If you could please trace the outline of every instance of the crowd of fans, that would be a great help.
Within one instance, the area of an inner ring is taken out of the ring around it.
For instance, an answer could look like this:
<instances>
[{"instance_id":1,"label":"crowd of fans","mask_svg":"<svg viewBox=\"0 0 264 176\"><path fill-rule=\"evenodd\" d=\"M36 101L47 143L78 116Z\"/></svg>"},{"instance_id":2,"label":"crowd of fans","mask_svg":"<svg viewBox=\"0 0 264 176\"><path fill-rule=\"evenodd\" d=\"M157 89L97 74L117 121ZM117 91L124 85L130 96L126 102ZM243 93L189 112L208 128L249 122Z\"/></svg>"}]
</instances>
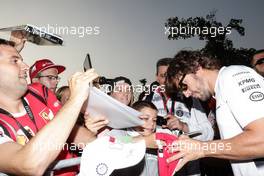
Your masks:
<instances>
[{"instance_id":1,"label":"crowd of fans","mask_svg":"<svg viewBox=\"0 0 264 176\"><path fill-rule=\"evenodd\" d=\"M99 75L92 69L82 72L76 72L69 80L68 84L57 89L60 79L59 75L66 69L64 66L55 64L51 59L38 59L30 68L19 53L21 49L17 49L19 41L14 42L0 39L0 126L0 172L8 174L21 175L42 175L46 173L48 168L54 161L81 156L82 147L76 150L60 149L62 150L44 148L49 144L58 146L66 142L75 145L79 143L89 143L101 136L107 135L114 136L129 136L146 140L147 148L144 159L135 166L114 171L111 175L159 175L157 149L155 145L155 132L169 131L179 137L173 148L175 153L167 162L180 159L182 161L177 165L175 175L179 176L220 175L264 175L264 159L264 141L262 130L264 123L264 112L263 108L264 102L264 50L257 51L251 59L252 68L244 66L235 66L221 67L217 58L200 51L183 50L178 52L173 58L163 58L158 60L156 66L156 80L150 86L150 91L142 92L139 97L134 97L134 90L131 81L127 78L122 76L114 78L108 85L112 88L107 94L122 103L140 112L139 118L145 122L142 126L123 129L113 129L107 126L109 120L104 116L90 117L86 109L89 92L89 86ZM78 175L78 166L53 172L54 175ZM29 70L31 84L27 84L27 74ZM184 134L198 132L191 138ZM202 159L206 157L220 158L225 160L211 159ZM192 145L203 146L198 148L186 147Z\"/></svg>"}]
</instances>

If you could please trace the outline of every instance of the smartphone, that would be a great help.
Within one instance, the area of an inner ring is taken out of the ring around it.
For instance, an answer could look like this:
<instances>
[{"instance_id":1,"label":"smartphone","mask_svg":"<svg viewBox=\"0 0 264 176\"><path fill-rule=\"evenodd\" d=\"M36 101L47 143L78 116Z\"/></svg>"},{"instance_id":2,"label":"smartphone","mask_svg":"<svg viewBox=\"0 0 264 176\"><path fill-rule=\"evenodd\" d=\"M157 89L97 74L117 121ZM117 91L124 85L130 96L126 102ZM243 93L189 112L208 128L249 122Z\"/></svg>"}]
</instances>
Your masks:
<instances>
[{"instance_id":1,"label":"smartphone","mask_svg":"<svg viewBox=\"0 0 264 176\"><path fill-rule=\"evenodd\" d=\"M87 53L87 54L84 61L83 65L84 71L85 71L92 68L92 65L89 53Z\"/></svg>"}]
</instances>

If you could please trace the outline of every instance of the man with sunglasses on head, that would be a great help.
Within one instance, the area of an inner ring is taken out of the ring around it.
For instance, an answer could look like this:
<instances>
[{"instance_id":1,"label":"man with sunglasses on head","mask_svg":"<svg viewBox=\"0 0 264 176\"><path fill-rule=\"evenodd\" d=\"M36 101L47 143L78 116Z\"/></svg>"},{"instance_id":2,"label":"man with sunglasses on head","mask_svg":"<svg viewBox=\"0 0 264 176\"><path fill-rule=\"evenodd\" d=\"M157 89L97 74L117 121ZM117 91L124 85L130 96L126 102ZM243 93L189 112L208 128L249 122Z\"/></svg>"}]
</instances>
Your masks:
<instances>
[{"instance_id":1,"label":"man with sunglasses on head","mask_svg":"<svg viewBox=\"0 0 264 176\"><path fill-rule=\"evenodd\" d=\"M221 68L219 62L215 57L199 51L180 51L175 57L175 59L171 62L167 72L169 82L175 85L178 90L182 91L186 97L195 97L205 101L213 95L216 100L216 118L222 140L217 140L204 142L188 138L187 136L181 136L178 141L175 141L172 151L177 153L167 161L169 162L181 158L181 162L177 166L176 171L189 161L205 157L212 157L230 159L233 171L235 176L250 176L248 175L260 176L264 175L264 142L263 128L264 124L264 79L252 69L245 66L230 66Z\"/></svg>"},{"instance_id":2,"label":"man with sunglasses on head","mask_svg":"<svg viewBox=\"0 0 264 176\"><path fill-rule=\"evenodd\" d=\"M58 81L59 83L60 78L61 77L57 76L65 70L65 67L61 65L57 65L52 62L51 60L47 59L42 59L38 60L30 67L29 72L30 78L32 83L40 83L44 85L48 88L53 92L55 92L57 87Z\"/></svg>"},{"instance_id":3,"label":"man with sunglasses on head","mask_svg":"<svg viewBox=\"0 0 264 176\"><path fill-rule=\"evenodd\" d=\"M251 65L253 69L255 69L258 73L264 77L264 49L260 50L257 50L254 54L251 60Z\"/></svg>"}]
</instances>

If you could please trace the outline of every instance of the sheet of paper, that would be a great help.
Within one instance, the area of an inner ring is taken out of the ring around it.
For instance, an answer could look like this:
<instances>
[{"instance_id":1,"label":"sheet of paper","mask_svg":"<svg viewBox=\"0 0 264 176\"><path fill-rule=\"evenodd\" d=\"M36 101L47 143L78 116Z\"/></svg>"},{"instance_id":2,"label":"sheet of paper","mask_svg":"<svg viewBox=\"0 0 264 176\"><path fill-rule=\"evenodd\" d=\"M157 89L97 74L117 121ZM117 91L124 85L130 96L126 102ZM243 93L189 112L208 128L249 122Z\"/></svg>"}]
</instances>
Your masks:
<instances>
[{"instance_id":1,"label":"sheet of paper","mask_svg":"<svg viewBox=\"0 0 264 176\"><path fill-rule=\"evenodd\" d=\"M86 111L92 116L102 115L108 118L110 122L109 122L108 126L117 129L125 128L144 125L143 124L144 122L138 117L141 113L121 103L103 92L98 89L94 87L91 87Z\"/></svg>"}]
</instances>

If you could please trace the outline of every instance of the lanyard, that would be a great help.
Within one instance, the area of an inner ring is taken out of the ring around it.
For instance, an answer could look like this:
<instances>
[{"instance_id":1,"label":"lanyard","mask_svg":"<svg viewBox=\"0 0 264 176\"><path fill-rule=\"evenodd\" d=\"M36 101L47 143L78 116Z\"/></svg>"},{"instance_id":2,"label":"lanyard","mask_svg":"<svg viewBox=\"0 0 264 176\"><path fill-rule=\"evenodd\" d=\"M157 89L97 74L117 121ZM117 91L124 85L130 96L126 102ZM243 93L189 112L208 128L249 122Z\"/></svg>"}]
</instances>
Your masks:
<instances>
[{"instance_id":1,"label":"lanyard","mask_svg":"<svg viewBox=\"0 0 264 176\"><path fill-rule=\"evenodd\" d=\"M31 133L29 133L29 131L25 129L17 119L11 114L7 111L3 109L0 108L0 113L4 114L10 117L14 120L15 120L15 121L18 126L23 132L27 137L29 139L31 139L33 137ZM29 106L25 99L23 98L22 97L22 102L25 109L30 119L33 123L37 131L39 131L38 127L37 127L35 119L30 107Z\"/></svg>"},{"instance_id":2,"label":"lanyard","mask_svg":"<svg viewBox=\"0 0 264 176\"><path fill-rule=\"evenodd\" d=\"M38 127L37 127L35 119L31 109L28 104L25 100L26 99L22 98L22 102L25 109L27 113L34 125L37 131L39 131Z\"/></svg>"},{"instance_id":3,"label":"lanyard","mask_svg":"<svg viewBox=\"0 0 264 176\"><path fill-rule=\"evenodd\" d=\"M174 115L175 109L175 100L170 100L172 101L170 111L167 106L167 101L168 103L169 97L167 100L163 92L159 92L161 91L159 89L158 92L162 98L164 109L165 111L166 109L167 114Z\"/></svg>"}]
</instances>

